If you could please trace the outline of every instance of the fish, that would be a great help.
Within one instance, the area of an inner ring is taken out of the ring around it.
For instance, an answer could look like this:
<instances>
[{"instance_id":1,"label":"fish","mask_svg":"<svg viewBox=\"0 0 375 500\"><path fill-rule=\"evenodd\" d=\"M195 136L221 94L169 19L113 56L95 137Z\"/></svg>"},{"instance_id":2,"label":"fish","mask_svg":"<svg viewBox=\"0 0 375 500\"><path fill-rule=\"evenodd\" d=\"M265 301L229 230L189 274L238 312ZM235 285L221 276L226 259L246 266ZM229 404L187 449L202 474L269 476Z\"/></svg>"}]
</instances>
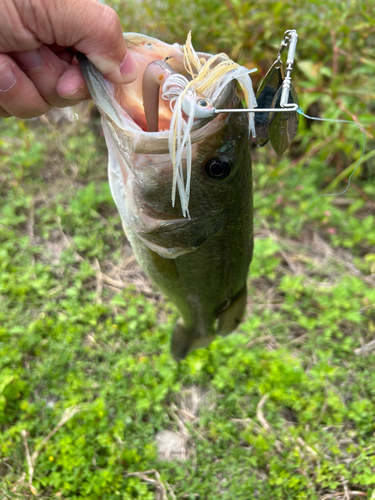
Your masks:
<instances>
[{"instance_id":1,"label":"fish","mask_svg":"<svg viewBox=\"0 0 375 500\"><path fill-rule=\"evenodd\" d=\"M108 82L84 55L78 55L79 63L92 97L100 112L108 151L108 177L113 198L120 214L125 232L140 266L154 283L176 306L180 314L171 337L171 353L176 360L184 359L192 350L209 345L216 335L225 336L235 330L241 322L246 309L248 272L253 252L253 210L252 171L249 132L253 118L246 113L230 113L214 114L213 109L243 108L237 93L237 81L244 83L244 91L255 105L251 84L245 82L246 75L252 71L237 65L223 54L214 56L193 50L189 37L184 47L176 43L172 45L142 34L123 33L127 48L138 65L138 76L133 83L122 85ZM209 84L193 85L205 71L212 80ZM217 81L226 85L211 84L215 70L221 75Z\"/></svg>"}]
</instances>

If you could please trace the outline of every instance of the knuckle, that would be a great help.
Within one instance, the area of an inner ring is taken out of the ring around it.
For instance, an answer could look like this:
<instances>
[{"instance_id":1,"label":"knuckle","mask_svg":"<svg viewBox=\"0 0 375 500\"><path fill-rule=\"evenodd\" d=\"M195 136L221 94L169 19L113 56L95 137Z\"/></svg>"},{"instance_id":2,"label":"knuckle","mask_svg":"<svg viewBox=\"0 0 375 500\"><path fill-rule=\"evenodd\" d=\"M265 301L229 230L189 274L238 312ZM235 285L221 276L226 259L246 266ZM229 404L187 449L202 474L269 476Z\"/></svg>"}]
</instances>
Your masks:
<instances>
[{"instance_id":1,"label":"knuckle","mask_svg":"<svg viewBox=\"0 0 375 500\"><path fill-rule=\"evenodd\" d=\"M31 109L25 109L21 111L16 115L18 118L25 119L35 118L40 116L44 114L51 109L51 105L46 104L39 107Z\"/></svg>"},{"instance_id":2,"label":"knuckle","mask_svg":"<svg viewBox=\"0 0 375 500\"><path fill-rule=\"evenodd\" d=\"M117 27L120 25L120 21L118 16L116 12L110 7L108 6L104 6L103 15L106 19L107 22L112 24L112 25Z\"/></svg>"},{"instance_id":3,"label":"knuckle","mask_svg":"<svg viewBox=\"0 0 375 500\"><path fill-rule=\"evenodd\" d=\"M12 116L12 115L3 108L0 108L0 117L3 118L8 118Z\"/></svg>"},{"instance_id":4,"label":"knuckle","mask_svg":"<svg viewBox=\"0 0 375 500\"><path fill-rule=\"evenodd\" d=\"M105 6L106 7L103 11L103 15L101 19L102 26L105 26L109 38L115 40L118 36L118 34L122 32L120 20L118 16L115 11L111 7Z\"/></svg>"},{"instance_id":5,"label":"knuckle","mask_svg":"<svg viewBox=\"0 0 375 500\"><path fill-rule=\"evenodd\" d=\"M42 115L48 111L52 107L46 103L38 106L27 107L25 104L22 108L20 105L14 108L11 106L6 106L6 108L1 108L0 112L0 116L6 118L12 116L21 119L28 119L35 118Z\"/></svg>"}]
</instances>

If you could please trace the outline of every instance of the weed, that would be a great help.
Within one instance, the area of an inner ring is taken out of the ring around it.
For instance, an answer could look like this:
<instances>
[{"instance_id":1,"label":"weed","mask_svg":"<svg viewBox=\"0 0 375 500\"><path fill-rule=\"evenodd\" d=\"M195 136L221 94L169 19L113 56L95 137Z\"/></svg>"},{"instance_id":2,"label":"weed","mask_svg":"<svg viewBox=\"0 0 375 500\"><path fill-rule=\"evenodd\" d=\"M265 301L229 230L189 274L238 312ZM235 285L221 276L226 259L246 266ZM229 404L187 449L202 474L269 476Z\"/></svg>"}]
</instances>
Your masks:
<instances>
[{"instance_id":1,"label":"weed","mask_svg":"<svg viewBox=\"0 0 375 500\"><path fill-rule=\"evenodd\" d=\"M134 261L106 182L106 154L103 139L87 121L87 107L79 108L80 120L53 119L54 114L35 121L5 120L0 125L0 195L0 479L3 498L53 498L97 500L170 498L308 500L335 498L375 498L375 380L373 346L375 327L374 246L375 242L373 165L370 159L362 164L346 197L322 198L310 205L360 154L360 136L351 126L311 123L302 118L298 136L286 157L278 158L267 148L253 151L255 199L255 254L249 278L248 315L237 333L194 352L177 365L169 355L169 340L177 315L172 305L155 290ZM261 78L272 62L284 29L297 28L300 36L295 80L304 110L321 116L359 119L366 129L369 151L374 147L373 94L374 15L370 3L330 1L306 3L262 1L252 4L248 2L128 2L126 8L113 0L127 30L144 32L171 42L184 42L187 26L193 30L194 45L202 51L224 51L243 64L258 64ZM182 458L171 460L159 456L156 438L166 429L180 437Z\"/></svg>"}]
</instances>

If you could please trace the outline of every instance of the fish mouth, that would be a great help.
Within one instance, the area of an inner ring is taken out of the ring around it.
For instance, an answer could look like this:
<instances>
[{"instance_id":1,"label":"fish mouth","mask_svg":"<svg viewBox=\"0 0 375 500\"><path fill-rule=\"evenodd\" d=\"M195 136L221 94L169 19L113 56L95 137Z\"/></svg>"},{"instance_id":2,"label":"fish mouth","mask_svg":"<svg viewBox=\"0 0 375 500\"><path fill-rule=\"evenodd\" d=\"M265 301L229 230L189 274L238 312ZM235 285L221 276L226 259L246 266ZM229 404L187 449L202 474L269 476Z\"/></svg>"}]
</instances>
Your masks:
<instances>
[{"instance_id":1,"label":"fish mouth","mask_svg":"<svg viewBox=\"0 0 375 500\"><path fill-rule=\"evenodd\" d=\"M184 55L182 46L177 43L170 45L153 38L133 33L124 33L124 38L129 52L138 65L138 76L132 83L124 85L120 84L114 84L104 79L102 75L82 53L77 55L81 70L85 77L90 92L102 115L106 117L114 126L131 139L133 153L152 154L164 154L169 152L168 142L170 135L170 125L172 117L170 102L162 97L161 87L166 75L162 70L159 75L160 83L154 102L148 95L148 88L152 82L148 82L149 76L149 65L156 62L160 67L169 67L172 71L189 79L191 78L184 65L183 59ZM194 121L191 134L191 144L204 140L214 134L222 126L226 115L216 115L209 118L199 118ZM216 108L224 108L229 107L235 95L235 84L226 86L214 102ZM152 116L158 112L157 130L150 131L150 124L146 114ZM196 53L201 60L208 60L212 55L200 52ZM215 126L210 126L213 121Z\"/></svg>"}]
</instances>

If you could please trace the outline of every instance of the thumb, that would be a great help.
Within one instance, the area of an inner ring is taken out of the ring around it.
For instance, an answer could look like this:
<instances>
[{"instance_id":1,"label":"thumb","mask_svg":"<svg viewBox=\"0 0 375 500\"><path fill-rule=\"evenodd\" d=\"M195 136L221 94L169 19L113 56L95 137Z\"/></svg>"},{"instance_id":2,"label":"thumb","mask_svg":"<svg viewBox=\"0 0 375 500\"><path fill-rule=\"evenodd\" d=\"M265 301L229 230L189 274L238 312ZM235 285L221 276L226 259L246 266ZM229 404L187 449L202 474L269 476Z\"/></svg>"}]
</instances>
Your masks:
<instances>
[{"instance_id":1,"label":"thumb","mask_svg":"<svg viewBox=\"0 0 375 500\"><path fill-rule=\"evenodd\" d=\"M115 83L130 83L136 79L138 72L137 64L127 49L123 36L119 18L113 9L95 0L56 0L52 2L47 2L47 9L49 10L51 24L56 24L54 31L57 43L63 46L72 46L77 50L85 54L90 61L102 72L105 78Z\"/></svg>"},{"instance_id":2,"label":"thumb","mask_svg":"<svg viewBox=\"0 0 375 500\"><path fill-rule=\"evenodd\" d=\"M87 4L87 21L86 36L73 46L86 55L91 62L101 71L106 78L115 83L130 83L136 79L138 72L138 66L126 47L119 18L113 9L94 0L90 0Z\"/></svg>"}]
</instances>

